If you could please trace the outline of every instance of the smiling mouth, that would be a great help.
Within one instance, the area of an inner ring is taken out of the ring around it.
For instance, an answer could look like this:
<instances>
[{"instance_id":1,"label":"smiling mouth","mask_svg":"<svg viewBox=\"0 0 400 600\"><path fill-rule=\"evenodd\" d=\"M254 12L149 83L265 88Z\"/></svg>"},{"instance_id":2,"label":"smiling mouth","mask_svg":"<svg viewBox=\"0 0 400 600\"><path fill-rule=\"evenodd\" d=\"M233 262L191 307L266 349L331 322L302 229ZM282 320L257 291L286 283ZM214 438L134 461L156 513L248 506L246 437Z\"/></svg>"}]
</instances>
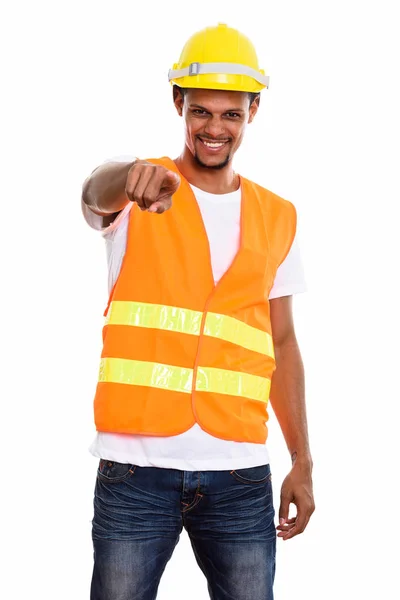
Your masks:
<instances>
[{"instance_id":1,"label":"smiling mouth","mask_svg":"<svg viewBox=\"0 0 400 600\"><path fill-rule=\"evenodd\" d=\"M228 140L222 141L213 141L207 140L200 138L198 138L201 143L208 149L213 150L218 150L228 143Z\"/></svg>"}]
</instances>

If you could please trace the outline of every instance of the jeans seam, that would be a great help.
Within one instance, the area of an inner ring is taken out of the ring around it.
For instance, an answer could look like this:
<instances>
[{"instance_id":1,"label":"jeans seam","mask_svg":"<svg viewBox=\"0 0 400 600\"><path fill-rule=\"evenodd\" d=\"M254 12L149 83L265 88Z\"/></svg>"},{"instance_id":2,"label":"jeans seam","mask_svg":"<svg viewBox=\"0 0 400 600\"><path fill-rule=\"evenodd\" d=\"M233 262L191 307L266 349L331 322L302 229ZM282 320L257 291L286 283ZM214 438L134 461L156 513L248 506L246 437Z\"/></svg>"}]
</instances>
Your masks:
<instances>
[{"instance_id":1,"label":"jeans seam","mask_svg":"<svg viewBox=\"0 0 400 600\"><path fill-rule=\"evenodd\" d=\"M257 485L265 483L272 478L272 474L270 473L264 478L261 480L248 480L240 476L236 471L237 470L232 470L230 473L237 481L250 484Z\"/></svg>"},{"instance_id":2,"label":"jeans seam","mask_svg":"<svg viewBox=\"0 0 400 600\"><path fill-rule=\"evenodd\" d=\"M195 495L193 502L189 504L182 502L182 504L185 504L186 508L182 510L182 513L184 513L195 507L199 502L203 496L204 495L199 493L200 487L200 471L198 471L198 483Z\"/></svg>"},{"instance_id":3,"label":"jeans seam","mask_svg":"<svg viewBox=\"0 0 400 600\"><path fill-rule=\"evenodd\" d=\"M132 465L124 476L115 478L109 478L109 477L105 475L99 470L97 475L101 482L107 484L117 483L121 483L130 478L135 472L137 465Z\"/></svg>"}]
</instances>

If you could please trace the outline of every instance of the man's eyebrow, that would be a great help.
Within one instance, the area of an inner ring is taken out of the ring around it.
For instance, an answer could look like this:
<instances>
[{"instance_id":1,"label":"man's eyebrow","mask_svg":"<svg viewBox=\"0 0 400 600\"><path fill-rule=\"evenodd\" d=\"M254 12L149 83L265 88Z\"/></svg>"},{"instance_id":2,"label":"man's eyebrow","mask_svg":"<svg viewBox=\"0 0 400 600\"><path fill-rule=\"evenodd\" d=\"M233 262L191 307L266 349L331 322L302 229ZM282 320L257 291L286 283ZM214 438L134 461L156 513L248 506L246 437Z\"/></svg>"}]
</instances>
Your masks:
<instances>
[{"instance_id":1,"label":"man's eyebrow","mask_svg":"<svg viewBox=\"0 0 400 600\"><path fill-rule=\"evenodd\" d=\"M190 103L190 105L188 105L192 108L195 107L200 109L209 112L206 108L200 105L194 103Z\"/></svg>"},{"instance_id":2,"label":"man's eyebrow","mask_svg":"<svg viewBox=\"0 0 400 600\"><path fill-rule=\"evenodd\" d=\"M208 109L200 105L194 103L190 103L189 107L192 108L198 108L207 112L211 112ZM227 109L223 112L238 112L242 113L244 112L242 108L230 108L228 109Z\"/></svg>"}]
</instances>

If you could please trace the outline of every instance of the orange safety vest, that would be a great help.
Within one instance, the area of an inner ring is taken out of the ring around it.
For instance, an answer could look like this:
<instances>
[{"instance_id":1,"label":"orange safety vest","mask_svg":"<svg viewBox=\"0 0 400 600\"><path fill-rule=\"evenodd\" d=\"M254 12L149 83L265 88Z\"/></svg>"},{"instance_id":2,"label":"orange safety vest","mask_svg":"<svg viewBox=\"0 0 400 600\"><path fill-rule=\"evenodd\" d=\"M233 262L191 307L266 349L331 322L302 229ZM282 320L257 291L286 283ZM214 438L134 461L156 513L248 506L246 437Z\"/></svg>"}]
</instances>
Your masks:
<instances>
[{"instance_id":1,"label":"orange safety vest","mask_svg":"<svg viewBox=\"0 0 400 600\"><path fill-rule=\"evenodd\" d=\"M164 157L150 160L180 174L182 184L174 195L171 209L160 215L142 212L135 203L130 212L126 252L106 309L100 370L94 404L97 431L158 436L171 436L183 433L197 423L209 434L225 440L263 443L267 440L268 403L272 374L276 368L270 318L269 297L277 269L288 253L296 232L296 210L294 204L241 176L241 234L240 247L231 265L218 283L214 284L208 239L199 208L192 190L171 159Z\"/></svg>"}]
</instances>

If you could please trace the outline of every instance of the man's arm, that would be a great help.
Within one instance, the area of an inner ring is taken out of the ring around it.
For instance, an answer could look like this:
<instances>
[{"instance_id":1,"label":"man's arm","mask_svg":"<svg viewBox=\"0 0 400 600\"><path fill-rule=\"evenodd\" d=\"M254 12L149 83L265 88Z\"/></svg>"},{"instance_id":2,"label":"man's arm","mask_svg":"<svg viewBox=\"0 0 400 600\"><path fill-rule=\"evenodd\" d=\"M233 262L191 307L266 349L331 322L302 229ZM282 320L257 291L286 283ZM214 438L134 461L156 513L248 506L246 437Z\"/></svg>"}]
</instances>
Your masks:
<instances>
[{"instance_id":1,"label":"man's arm","mask_svg":"<svg viewBox=\"0 0 400 600\"><path fill-rule=\"evenodd\" d=\"M292 468L282 484L279 514L278 536L286 540L303 532L315 508L312 485L312 473L313 463L309 446L305 399L304 369L300 352L295 335L292 312L292 296L285 296L270 300L271 322L276 364L276 369L273 375L270 396L270 402L281 428L292 459ZM289 508L291 502L297 506L297 516L289 519Z\"/></svg>"},{"instance_id":2,"label":"man's arm","mask_svg":"<svg viewBox=\"0 0 400 600\"><path fill-rule=\"evenodd\" d=\"M271 322L275 354L276 368L272 378L270 401L283 433L292 460L292 464L301 462L306 467L312 468L312 459L309 444L306 414L305 395L304 368L294 329L292 310L292 295L277 298L270 300Z\"/></svg>"},{"instance_id":3,"label":"man's arm","mask_svg":"<svg viewBox=\"0 0 400 600\"><path fill-rule=\"evenodd\" d=\"M93 213L103 216L103 226L105 227L116 218L116 215L128 204L129 200L125 192L125 188L128 174L130 169L136 160L129 162L109 162L102 165L95 169L85 181L82 190L82 201Z\"/></svg>"},{"instance_id":4,"label":"man's arm","mask_svg":"<svg viewBox=\"0 0 400 600\"><path fill-rule=\"evenodd\" d=\"M94 213L103 217L103 226L107 227L125 207L130 202L136 202L141 210L160 214L171 208L173 195L177 190L180 184L180 178L177 173L160 164L156 164L143 160L136 159L127 163L115 162L107 162L96 169L85 181L83 185L81 202Z\"/></svg>"}]
</instances>

